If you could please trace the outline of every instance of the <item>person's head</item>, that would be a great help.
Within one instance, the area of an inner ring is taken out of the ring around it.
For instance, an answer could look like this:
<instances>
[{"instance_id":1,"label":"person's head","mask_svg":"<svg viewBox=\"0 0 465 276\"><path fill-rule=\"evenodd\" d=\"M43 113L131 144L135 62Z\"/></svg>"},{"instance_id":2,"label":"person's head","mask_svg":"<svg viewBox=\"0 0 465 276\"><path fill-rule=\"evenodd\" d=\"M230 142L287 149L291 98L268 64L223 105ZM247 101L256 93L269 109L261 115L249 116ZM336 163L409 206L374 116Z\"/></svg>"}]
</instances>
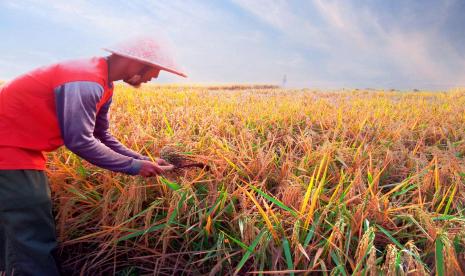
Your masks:
<instances>
[{"instance_id":1,"label":"person's head","mask_svg":"<svg viewBox=\"0 0 465 276\"><path fill-rule=\"evenodd\" d=\"M137 87L146 82L158 77L160 69L184 77L188 77L177 68L166 46L162 45L148 36L130 39L112 47L103 49L113 54L107 58L109 70L109 81L114 81L121 80L135 87Z\"/></svg>"},{"instance_id":2,"label":"person's head","mask_svg":"<svg viewBox=\"0 0 465 276\"><path fill-rule=\"evenodd\" d=\"M145 83L155 78L157 78L161 69L154 66L148 65L137 60L121 56L115 54L111 54L107 59L109 70L109 77L110 81L122 80L126 83L134 87L139 87L143 83Z\"/></svg>"}]
</instances>

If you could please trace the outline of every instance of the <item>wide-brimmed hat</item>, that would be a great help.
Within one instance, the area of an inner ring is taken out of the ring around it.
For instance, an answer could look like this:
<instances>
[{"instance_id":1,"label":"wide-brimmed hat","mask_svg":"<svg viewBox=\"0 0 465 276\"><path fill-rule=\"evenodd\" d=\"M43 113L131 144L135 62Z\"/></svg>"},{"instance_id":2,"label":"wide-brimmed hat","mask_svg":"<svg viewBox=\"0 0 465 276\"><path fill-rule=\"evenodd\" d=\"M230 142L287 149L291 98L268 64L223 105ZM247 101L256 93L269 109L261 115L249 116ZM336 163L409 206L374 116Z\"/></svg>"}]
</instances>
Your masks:
<instances>
[{"instance_id":1,"label":"wide-brimmed hat","mask_svg":"<svg viewBox=\"0 0 465 276\"><path fill-rule=\"evenodd\" d=\"M139 37L124 41L111 47L102 49L117 55L136 60L140 62L178 75L184 77L188 76L178 68L174 62L172 56L168 52L160 43L149 37Z\"/></svg>"}]
</instances>

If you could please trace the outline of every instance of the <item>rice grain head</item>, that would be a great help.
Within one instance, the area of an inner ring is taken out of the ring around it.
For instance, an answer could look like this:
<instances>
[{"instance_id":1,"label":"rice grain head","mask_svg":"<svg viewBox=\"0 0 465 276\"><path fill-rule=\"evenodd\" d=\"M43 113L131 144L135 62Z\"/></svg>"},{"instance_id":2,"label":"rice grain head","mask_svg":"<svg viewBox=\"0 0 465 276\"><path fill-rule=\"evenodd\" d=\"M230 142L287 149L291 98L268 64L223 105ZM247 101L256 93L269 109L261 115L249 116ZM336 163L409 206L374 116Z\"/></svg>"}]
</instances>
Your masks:
<instances>
[{"instance_id":1,"label":"rice grain head","mask_svg":"<svg viewBox=\"0 0 465 276\"><path fill-rule=\"evenodd\" d=\"M160 157L171 164L172 164L177 167L178 167L182 166L187 159L179 150L173 147L167 146L166 146L161 149L160 153Z\"/></svg>"}]
</instances>

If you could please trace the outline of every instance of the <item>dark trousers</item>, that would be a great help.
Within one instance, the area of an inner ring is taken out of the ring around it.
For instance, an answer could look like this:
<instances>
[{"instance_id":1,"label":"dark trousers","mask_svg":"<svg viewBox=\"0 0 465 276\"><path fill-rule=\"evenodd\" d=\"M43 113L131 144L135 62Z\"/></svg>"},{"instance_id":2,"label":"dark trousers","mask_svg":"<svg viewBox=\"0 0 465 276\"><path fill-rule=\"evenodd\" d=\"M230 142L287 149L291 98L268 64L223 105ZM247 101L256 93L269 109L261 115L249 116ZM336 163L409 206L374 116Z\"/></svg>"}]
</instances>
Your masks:
<instances>
[{"instance_id":1,"label":"dark trousers","mask_svg":"<svg viewBox=\"0 0 465 276\"><path fill-rule=\"evenodd\" d=\"M45 173L37 170L0 170L0 271L6 272L6 275L59 275L56 262L53 256L57 246L54 218L52 214L52 206L49 186Z\"/></svg>"}]
</instances>

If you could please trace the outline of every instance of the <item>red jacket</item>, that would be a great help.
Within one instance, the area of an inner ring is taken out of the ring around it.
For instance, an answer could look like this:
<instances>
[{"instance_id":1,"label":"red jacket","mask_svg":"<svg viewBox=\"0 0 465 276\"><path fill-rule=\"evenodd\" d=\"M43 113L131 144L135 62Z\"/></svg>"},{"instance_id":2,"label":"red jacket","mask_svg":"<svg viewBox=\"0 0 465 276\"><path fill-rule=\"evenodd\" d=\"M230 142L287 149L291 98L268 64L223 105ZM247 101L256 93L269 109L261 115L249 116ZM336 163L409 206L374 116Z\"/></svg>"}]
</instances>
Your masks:
<instances>
[{"instance_id":1,"label":"red jacket","mask_svg":"<svg viewBox=\"0 0 465 276\"><path fill-rule=\"evenodd\" d=\"M0 87L0 169L45 169L45 157L43 152L53 151L64 144L61 136L56 113L54 89L64 83L78 81L91 81L100 84L104 89L104 93L100 101L97 105L97 111L111 97L113 92L108 83L108 67L104 58L93 58L89 59L69 61L37 69L18 77Z\"/></svg>"}]
</instances>

